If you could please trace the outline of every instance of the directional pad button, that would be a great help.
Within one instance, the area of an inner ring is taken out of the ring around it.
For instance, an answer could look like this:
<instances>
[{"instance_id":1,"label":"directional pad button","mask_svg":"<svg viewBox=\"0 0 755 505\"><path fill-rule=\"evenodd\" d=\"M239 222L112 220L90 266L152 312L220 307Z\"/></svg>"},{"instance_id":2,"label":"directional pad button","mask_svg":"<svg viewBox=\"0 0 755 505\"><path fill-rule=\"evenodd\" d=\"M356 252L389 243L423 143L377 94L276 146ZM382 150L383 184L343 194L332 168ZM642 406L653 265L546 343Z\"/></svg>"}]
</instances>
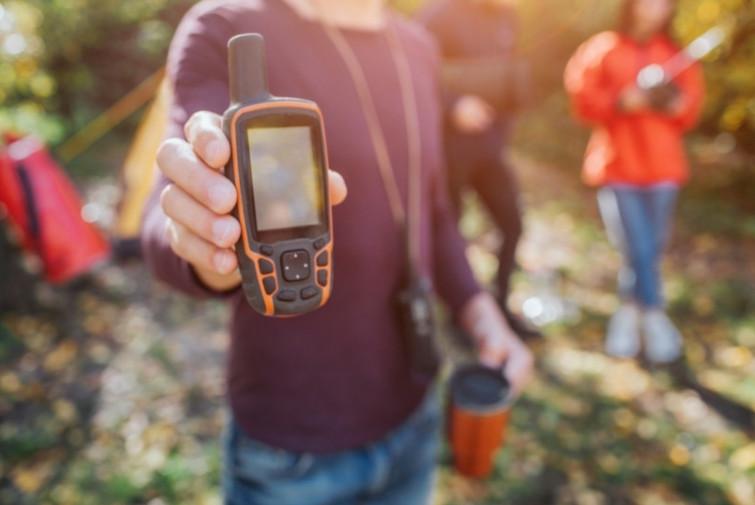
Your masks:
<instances>
[{"instance_id":1,"label":"directional pad button","mask_svg":"<svg viewBox=\"0 0 755 505\"><path fill-rule=\"evenodd\" d=\"M303 250L296 250L286 252L281 255L281 265L283 278L289 282L302 281L308 279L311 273L311 264L310 257L307 251Z\"/></svg>"}]
</instances>

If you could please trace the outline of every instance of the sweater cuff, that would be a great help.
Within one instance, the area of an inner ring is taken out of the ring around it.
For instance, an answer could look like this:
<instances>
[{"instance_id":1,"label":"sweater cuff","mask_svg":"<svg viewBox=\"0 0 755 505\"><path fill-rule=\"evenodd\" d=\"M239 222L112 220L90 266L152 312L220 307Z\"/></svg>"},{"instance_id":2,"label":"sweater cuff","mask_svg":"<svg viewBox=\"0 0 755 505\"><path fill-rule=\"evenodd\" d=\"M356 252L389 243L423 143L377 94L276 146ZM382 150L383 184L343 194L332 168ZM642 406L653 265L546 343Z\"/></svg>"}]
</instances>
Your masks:
<instances>
[{"instance_id":1,"label":"sweater cuff","mask_svg":"<svg viewBox=\"0 0 755 505\"><path fill-rule=\"evenodd\" d=\"M195 270L188 262L181 260L181 268L184 274L182 277L190 280L193 285L192 291L195 291L194 296L201 297L210 297L224 299L230 298L241 291L241 284L227 290L219 291L209 287L200 279Z\"/></svg>"}]
</instances>

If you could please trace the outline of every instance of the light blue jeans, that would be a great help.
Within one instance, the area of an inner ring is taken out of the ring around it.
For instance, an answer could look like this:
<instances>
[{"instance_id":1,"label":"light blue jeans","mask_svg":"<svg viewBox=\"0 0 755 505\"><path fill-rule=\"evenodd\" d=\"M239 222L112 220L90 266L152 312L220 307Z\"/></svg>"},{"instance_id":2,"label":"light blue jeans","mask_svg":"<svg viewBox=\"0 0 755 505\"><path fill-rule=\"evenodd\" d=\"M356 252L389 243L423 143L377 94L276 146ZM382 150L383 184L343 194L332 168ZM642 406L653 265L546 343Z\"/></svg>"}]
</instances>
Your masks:
<instances>
[{"instance_id":1,"label":"light blue jeans","mask_svg":"<svg viewBox=\"0 0 755 505\"><path fill-rule=\"evenodd\" d=\"M669 237L674 209L679 189L678 185L671 183L660 183L651 186L613 185L601 188L598 193L598 200L602 216L609 238L614 246L622 253L624 265L619 273L618 285L619 295L626 300L633 300L645 308L660 308L664 303L660 270L661 257Z\"/></svg>"},{"instance_id":2,"label":"light blue jeans","mask_svg":"<svg viewBox=\"0 0 755 505\"><path fill-rule=\"evenodd\" d=\"M441 410L437 392L432 388L423 402L404 424L381 440L359 449L329 454L296 453L271 447L244 434L235 422L231 422L225 434L225 464L223 476L224 505L429 505L435 482L436 467L440 444Z\"/></svg>"}]
</instances>

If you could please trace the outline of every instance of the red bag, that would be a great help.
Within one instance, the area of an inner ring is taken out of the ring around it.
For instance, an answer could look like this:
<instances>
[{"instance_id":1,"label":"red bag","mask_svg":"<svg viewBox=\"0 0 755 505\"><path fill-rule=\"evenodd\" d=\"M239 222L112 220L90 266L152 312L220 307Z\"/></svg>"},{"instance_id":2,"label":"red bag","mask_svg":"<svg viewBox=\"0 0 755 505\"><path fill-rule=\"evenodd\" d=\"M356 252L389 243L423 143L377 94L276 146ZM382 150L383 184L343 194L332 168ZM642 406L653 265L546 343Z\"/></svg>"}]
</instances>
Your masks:
<instances>
[{"instance_id":1,"label":"red bag","mask_svg":"<svg viewBox=\"0 0 755 505\"><path fill-rule=\"evenodd\" d=\"M16 137L5 134L6 146L0 150L0 204L6 208L8 220L20 235L22 248L40 257L44 266L44 277L52 283L63 283L85 273L111 255L109 243L95 226L83 220L81 215L82 203L76 189L63 170L46 150L43 144L35 137Z\"/></svg>"}]
</instances>

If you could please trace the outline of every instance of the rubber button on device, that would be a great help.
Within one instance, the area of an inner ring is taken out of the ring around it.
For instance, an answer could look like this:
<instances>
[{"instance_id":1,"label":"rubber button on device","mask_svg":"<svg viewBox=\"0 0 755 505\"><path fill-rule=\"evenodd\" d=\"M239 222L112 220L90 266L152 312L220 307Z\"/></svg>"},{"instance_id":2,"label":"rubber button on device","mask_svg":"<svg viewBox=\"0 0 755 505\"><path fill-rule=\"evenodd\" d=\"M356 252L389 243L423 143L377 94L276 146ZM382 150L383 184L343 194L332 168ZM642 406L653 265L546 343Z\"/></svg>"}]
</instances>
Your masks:
<instances>
[{"instance_id":1,"label":"rubber button on device","mask_svg":"<svg viewBox=\"0 0 755 505\"><path fill-rule=\"evenodd\" d=\"M286 289L287 290L282 290L276 297L278 300L288 302L292 302L296 300L297 296L295 291Z\"/></svg>"},{"instance_id":2,"label":"rubber button on device","mask_svg":"<svg viewBox=\"0 0 755 505\"><path fill-rule=\"evenodd\" d=\"M261 258L258 262L259 268L260 273L264 275L270 274L274 272L274 267L273 262L268 260L262 259Z\"/></svg>"},{"instance_id":3,"label":"rubber button on device","mask_svg":"<svg viewBox=\"0 0 755 505\"><path fill-rule=\"evenodd\" d=\"M312 286L308 286L308 287L302 289L300 293L301 294L301 298L306 300L314 297L318 295L319 291L316 287Z\"/></svg>"},{"instance_id":4,"label":"rubber button on device","mask_svg":"<svg viewBox=\"0 0 755 505\"><path fill-rule=\"evenodd\" d=\"M274 253L274 249L272 246L268 245L261 245L260 248L260 252L265 255L268 256L272 256Z\"/></svg>"},{"instance_id":5,"label":"rubber button on device","mask_svg":"<svg viewBox=\"0 0 755 505\"><path fill-rule=\"evenodd\" d=\"M301 281L309 278L311 269L309 254L304 250L297 250L284 253L281 257L281 263L284 280L291 282L296 281Z\"/></svg>"},{"instance_id":6,"label":"rubber button on device","mask_svg":"<svg viewBox=\"0 0 755 505\"><path fill-rule=\"evenodd\" d=\"M328 274L327 270L323 269L324 270L318 270L317 275L317 283L321 286L325 287L327 284L328 277L327 273Z\"/></svg>"},{"instance_id":7,"label":"rubber button on device","mask_svg":"<svg viewBox=\"0 0 755 505\"><path fill-rule=\"evenodd\" d=\"M322 252L316 257L316 265L319 267L324 267L328 265L329 259L327 250Z\"/></svg>"},{"instance_id":8,"label":"rubber button on device","mask_svg":"<svg viewBox=\"0 0 755 505\"><path fill-rule=\"evenodd\" d=\"M263 279L263 284L265 292L269 295L275 292L276 288L276 284L275 277L270 276L272 277L267 277Z\"/></svg>"},{"instance_id":9,"label":"rubber button on device","mask_svg":"<svg viewBox=\"0 0 755 505\"><path fill-rule=\"evenodd\" d=\"M326 241L324 238L320 238L316 240L313 243L314 248L318 250L322 248L326 245Z\"/></svg>"}]
</instances>

